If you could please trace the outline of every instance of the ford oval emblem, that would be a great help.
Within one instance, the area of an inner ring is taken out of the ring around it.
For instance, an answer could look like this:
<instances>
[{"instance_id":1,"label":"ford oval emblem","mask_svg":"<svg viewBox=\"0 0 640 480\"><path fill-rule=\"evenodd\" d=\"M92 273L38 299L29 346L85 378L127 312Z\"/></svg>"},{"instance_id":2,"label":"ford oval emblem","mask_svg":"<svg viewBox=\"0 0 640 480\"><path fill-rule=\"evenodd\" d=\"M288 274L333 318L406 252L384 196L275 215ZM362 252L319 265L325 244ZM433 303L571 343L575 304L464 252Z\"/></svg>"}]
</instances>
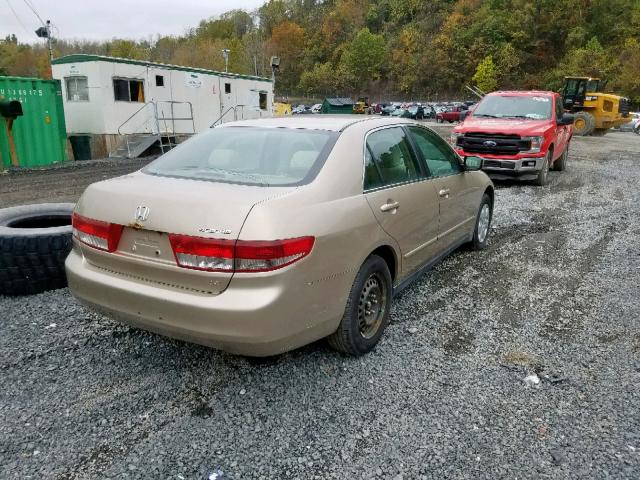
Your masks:
<instances>
[{"instance_id":1,"label":"ford oval emblem","mask_svg":"<svg viewBox=\"0 0 640 480\"><path fill-rule=\"evenodd\" d=\"M483 145L487 147L495 147L497 146L497 142L490 140L488 140L483 142Z\"/></svg>"}]
</instances>

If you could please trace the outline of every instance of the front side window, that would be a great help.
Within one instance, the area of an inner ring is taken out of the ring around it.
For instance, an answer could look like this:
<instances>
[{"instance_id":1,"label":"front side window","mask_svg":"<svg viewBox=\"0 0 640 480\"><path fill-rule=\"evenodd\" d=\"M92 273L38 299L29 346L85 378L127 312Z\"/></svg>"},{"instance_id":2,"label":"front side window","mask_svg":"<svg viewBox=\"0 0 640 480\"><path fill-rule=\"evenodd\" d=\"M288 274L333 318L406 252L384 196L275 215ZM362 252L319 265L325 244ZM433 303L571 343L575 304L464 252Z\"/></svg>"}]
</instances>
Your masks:
<instances>
[{"instance_id":1,"label":"front side window","mask_svg":"<svg viewBox=\"0 0 640 480\"><path fill-rule=\"evenodd\" d=\"M143 82L142 80L135 79L113 78L114 96L115 101L136 102L144 102L145 100Z\"/></svg>"},{"instance_id":2,"label":"front side window","mask_svg":"<svg viewBox=\"0 0 640 480\"><path fill-rule=\"evenodd\" d=\"M67 93L67 101L76 102L85 101L89 101L88 82L87 77L67 77L65 81Z\"/></svg>"},{"instance_id":3,"label":"front side window","mask_svg":"<svg viewBox=\"0 0 640 480\"><path fill-rule=\"evenodd\" d=\"M409 182L421 177L404 130L398 126L375 131L367 137L366 146L369 156L365 158L365 190L385 186Z\"/></svg>"},{"instance_id":4,"label":"front side window","mask_svg":"<svg viewBox=\"0 0 640 480\"><path fill-rule=\"evenodd\" d=\"M143 172L158 175L230 183L265 186L295 186L307 183L313 179L321 167L333 144L336 137L336 133L320 130L247 127L224 127L209 130L176 147L147 166Z\"/></svg>"},{"instance_id":5,"label":"front side window","mask_svg":"<svg viewBox=\"0 0 640 480\"><path fill-rule=\"evenodd\" d=\"M434 177L441 177L460 173L461 167L457 156L453 150L437 135L423 128L417 127L409 127L410 132L417 147L428 168L430 175Z\"/></svg>"}]
</instances>

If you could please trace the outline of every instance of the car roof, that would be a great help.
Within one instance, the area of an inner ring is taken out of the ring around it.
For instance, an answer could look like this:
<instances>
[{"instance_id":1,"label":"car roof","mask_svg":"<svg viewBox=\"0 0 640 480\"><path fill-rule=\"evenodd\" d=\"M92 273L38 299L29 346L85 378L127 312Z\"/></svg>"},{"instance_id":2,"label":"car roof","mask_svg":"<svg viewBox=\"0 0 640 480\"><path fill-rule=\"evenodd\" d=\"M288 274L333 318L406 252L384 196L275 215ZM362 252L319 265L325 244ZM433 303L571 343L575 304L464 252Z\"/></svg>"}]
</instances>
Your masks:
<instances>
[{"instance_id":1,"label":"car roof","mask_svg":"<svg viewBox=\"0 0 640 480\"><path fill-rule=\"evenodd\" d=\"M398 123L397 117L392 120L386 117L359 115L315 115L313 116L293 116L266 118L228 122L219 126L222 127L229 127L240 126L247 127L282 128L324 130L339 132L344 130L352 125L364 122L371 123L372 128L385 125Z\"/></svg>"}]
</instances>

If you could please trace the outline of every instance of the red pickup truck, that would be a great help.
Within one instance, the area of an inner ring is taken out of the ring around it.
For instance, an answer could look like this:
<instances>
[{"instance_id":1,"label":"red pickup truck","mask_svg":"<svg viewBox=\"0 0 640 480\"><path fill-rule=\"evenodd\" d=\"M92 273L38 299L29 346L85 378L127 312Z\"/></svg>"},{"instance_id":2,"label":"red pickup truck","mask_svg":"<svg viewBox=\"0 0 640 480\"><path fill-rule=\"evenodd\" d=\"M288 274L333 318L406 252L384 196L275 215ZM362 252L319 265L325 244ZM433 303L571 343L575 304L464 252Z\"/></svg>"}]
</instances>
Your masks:
<instances>
[{"instance_id":1,"label":"red pickup truck","mask_svg":"<svg viewBox=\"0 0 640 480\"><path fill-rule=\"evenodd\" d=\"M566 168L569 144L573 133L573 115L564 113L562 99L558 93L547 91L498 91L485 96L477 106L451 134L451 144L461 156L474 156L483 158L482 169L493 179L504 179L519 178L525 180L532 180L538 185L548 184L548 172L550 168L561 171Z\"/></svg>"}]
</instances>

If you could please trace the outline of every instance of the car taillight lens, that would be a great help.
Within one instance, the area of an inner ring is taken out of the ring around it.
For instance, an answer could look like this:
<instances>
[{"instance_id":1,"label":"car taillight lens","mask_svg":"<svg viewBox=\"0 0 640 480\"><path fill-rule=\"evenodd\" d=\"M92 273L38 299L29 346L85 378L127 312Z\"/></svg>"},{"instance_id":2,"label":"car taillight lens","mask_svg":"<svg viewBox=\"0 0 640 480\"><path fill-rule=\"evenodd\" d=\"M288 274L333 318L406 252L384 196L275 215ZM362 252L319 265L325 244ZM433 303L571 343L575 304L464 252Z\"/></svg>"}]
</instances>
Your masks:
<instances>
[{"instance_id":1,"label":"car taillight lens","mask_svg":"<svg viewBox=\"0 0 640 480\"><path fill-rule=\"evenodd\" d=\"M170 234L169 239L178 265L185 268L210 271L233 271L233 254L235 241L227 240L210 239L183 235Z\"/></svg>"},{"instance_id":2,"label":"car taillight lens","mask_svg":"<svg viewBox=\"0 0 640 480\"><path fill-rule=\"evenodd\" d=\"M236 272L263 272L275 270L293 263L308 255L311 251L315 241L314 237L308 237L271 241L238 241L211 239L181 235L170 234L169 237L177 263L180 267L209 271Z\"/></svg>"},{"instance_id":3,"label":"car taillight lens","mask_svg":"<svg viewBox=\"0 0 640 480\"><path fill-rule=\"evenodd\" d=\"M119 242L123 231L123 225L111 223L84 217L74 212L72 218L73 236L83 243L89 246L103 251L114 252L117 248Z\"/></svg>"}]
</instances>

